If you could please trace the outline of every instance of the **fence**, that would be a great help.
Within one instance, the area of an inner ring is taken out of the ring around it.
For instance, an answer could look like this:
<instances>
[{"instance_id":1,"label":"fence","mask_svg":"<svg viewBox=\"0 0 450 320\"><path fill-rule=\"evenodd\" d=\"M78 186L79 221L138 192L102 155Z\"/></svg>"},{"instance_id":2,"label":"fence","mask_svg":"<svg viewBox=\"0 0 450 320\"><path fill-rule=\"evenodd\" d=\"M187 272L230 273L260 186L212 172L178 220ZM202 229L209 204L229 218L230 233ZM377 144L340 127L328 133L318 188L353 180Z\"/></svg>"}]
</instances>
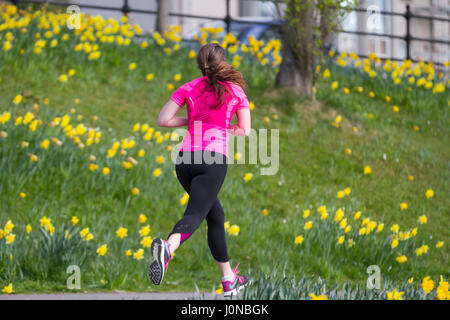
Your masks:
<instances>
[{"instance_id":1,"label":"fence","mask_svg":"<svg viewBox=\"0 0 450 320\"><path fill-rule=\"evenodd\" d=\"M443 44L448 46L450 49L450 41L446 40L435 39L431 39L416 37L411 34L411 23L412 19L423 19L429 21L438 21L450 23L450 19L446 18L420 15L412 13L410 5L406 5L406 9L405 13L401 13L388 11L382 11L376 12L383 16L395 16L404 18L406 23L406 32L404 36L400 36L391 34L373 33L357 31L351 31L341 30L340 33L345 33L354 34L360 36L367 36L386 37L392 39L396 39L404 41L406 44L406 59L412 60L414 62L419 62L411 56L411 50L413 41ZM368 10L360 8L356 8L352 11L357 12L367 13ZM392 60L403 60L401 59L395 58L391 57ZM442 65L442 63L435 63L439 65Z\"/></svg>"},{"instance_id":2,"label":"fence","mask_svg":"<svg viewBox=\"0 0 450 320\"><path fill-rule=\"evenodd\" d=\"M411 56L411 45L413 41L417 41L428 42L432 44L438 43L446 45L450 47L450 41L445 40L421 38L412 36L411 31L411 23L412 19L422 19L430 21L440 21L450 23L450 19L431 16L425 16L412 13L410 5L406 5L406 9L405 13L401 13L388 11L379 11L377 13L383 16L395 16L404 18L406 21L406 31L405 36L357 31L349 31L341 30L342 33L354 34L360 36L367 36L386 37L392 39L397 39L405 41L406 45L406 58L414 62L420 62ZM169 13L170 17L177 17L223 21L226 25L226 30L229 34L231 23L235 22L253 24L256 22L252 21L247 21L243 19L238 20L233 18L230 13L230 0L224 0L226 9L225 12L225 17L221 18L203 15L173 13ZM129 0L123 0L123 5L120 7L112 7L83 4L78 5L82 8L104 10L121 11L124 15L131 13L148 14L157 15L157 10L149 10L135 9L129 6ZM68 6L68 2L30 0L9 0L16 5L22 3L48 4L58 6ZM271 26L280 27L282 23L272 22L258 22L258 24ZM367 12L367 9L356 8L352 11L359 12ZM267 2L282 2L282 0L264 0ZM390 56L391 60L401 61L402 59ZM443 63L435 62L436 65L442 66ZM239 0L242 1L262 1L260 0ZM364 59L367 55L358 55Z\"/></svg>"}]
</instances>

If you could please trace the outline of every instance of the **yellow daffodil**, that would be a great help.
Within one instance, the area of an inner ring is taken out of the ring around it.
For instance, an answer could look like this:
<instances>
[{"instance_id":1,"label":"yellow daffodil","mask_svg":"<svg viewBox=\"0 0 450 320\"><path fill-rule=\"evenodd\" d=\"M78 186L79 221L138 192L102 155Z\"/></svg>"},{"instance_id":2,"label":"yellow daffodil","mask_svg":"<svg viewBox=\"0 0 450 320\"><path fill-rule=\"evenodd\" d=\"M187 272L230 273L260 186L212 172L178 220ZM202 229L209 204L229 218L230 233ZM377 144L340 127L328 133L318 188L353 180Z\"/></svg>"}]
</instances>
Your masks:
<instances>
[{"instance_id":1,"label":"yellow daffodil","mask_svg":"<svg viewBox=\"0 0 450 320\"><path fill-rule=\"evenodd\" d=\"M151 237L147 236L145 237L143 237L140 243L144 248L152 246L151 245L152 241Z\"/></svg>"},{"instance_id":2,"label":"yellow daffodil","mask_svg":"<svg viewBox=\"0 0 450 320\"><path fill-rule=\"evenodd\" d=\"M157 156L156 158L156 162L160 164L164 163L165 161L165 157L163 156Z\"/></svg>"},{"instance_id":3,"label":"yellow daffodil","mask_svg":"<svg viewBox=\"0 0 450 320\"><path fill-rule=\"evenodd\" d=\"M388 301L389 300L403 300L402 295L405 293L402 291L400 292L395 289L389 292L389 291L386 292Z\"/></svg>"},{"instance_id":4,"label":"yellow daffodil","mask_svg":"<svg viewBox=\"0 0 450 320\"><path fill-rule=\"evenodd\" d=\"M6 241L7 246L8 244L12 244L15 240L15 234L11 234L13 233L9 234L5 237Z\"/></svg>"},{"instance_id":5,"label":"yellow daffodil","mask_svg":"<svg viewBox=\"0 0 450 320\"><path fill-rule=\"evenodd\" d=\"M394 238L391 243L391 247L392 249L396 248L399 244L399 240L396 238Z\"/></svg>"},{"instance_id":6,"label":"yellow daffodil","mask_svg":"<svg viewBox=\"0 0 450 320\"><path fill-rule=\"evenodd\" d=\"M309 295L312 301L313 300L327 300L329 299L325 296L327 295L320 294L322 295L316 295L312 293L309 294Z\"/></svg>"},{"instance_id":7,"label":"yellow daffodil","mask_svg":"<svg viewBox=\"0 0 450 320\"><path fill-rule=\"evenodd\" d=\"M144 258L144 250L141 248L137 250L133 255L134 259L139 260L140 260Z\"/></svg>"},{"instance_id":8,"label":"yellow daffodil","mask_svg":"<svg viewBox=\"0 0 450 320\"><path fill-rule=\"evenodd\" d=\"M444 280L442 276L440 276L440 281L438 286L436 290L436 295L438 299L439 300L450 300L449 283L448 281L444 281Z\"/></svg>"},{"instance_id":9,"label":"yellow daffodil","mask_svg":"<svg viewBox=\"0 0 450 320\"><path fill-rule=\"evenodd\" d=\"M342 220L344 216L344 212L340 207L335 213L334 221L338 222Z\"/></svg>"},{"instance_id":10,"label":"yellow daffodil","mask_svg":"<svg viewBox=\"0 0 450 320\"><path fill-rule=\"evenodd\" d=\"M327 212L327 210L326 206L320 206L317 210L317 211L319 214L323 214Z\"/></svg>"},{"instance_id":11,"label":"yellow daffodil","mask_svg":"<svg viewBox=\"0 0 450 320\"><path fill-rule=\"evenodd\" d=\"M6 294L10 294L13 293L13 286L11 282L9 285L4 287L2 290L2 292Z\"/></svg>"},{"instance_id":12,"label":"yellow daffodil","mask_svg":"<svg viewBox=\"0 0 450 320\"><path fill-rule=\"evenodd\" d=\"M300 244L304 241L304 237L301 235L299 235L295 238L294 243L296 244Z\"/></svg>"},{"instance_id":13,"label":"yellow daffodil","mask_svg":"<svg viewBox=\"0 0 450 320\"><path fill-rule=\"evenodd\" d=\"M180 201L180 205L186 205L189 199L189 194L187 193L183 193L185 194L181 197Z\"/></svg>"},{"instance_id":14,"label":"yellow daffodil","mask_svg":"<svg viewBox=\"0 0 450 320\"><path fill-rule=\"evenodd\" d=\"M75 216L74 215L71 219L72 226L74 226L78 224L79 222L79 218Z\"/></svg>"},{"instance_id":15,"label":"yellow daffodil","mask_svg":"<svg viewBox=\"0 0 450 320\"><path fill-rule=\"evenodd\" d=\"M23 98L22 95L18 94L20 95L16 95L14 99L13 98L13 103L17 105L22 102Z\"/></svg>"},{"instance_id":16,"label":"yellow daffodil","mask_svg":"<svg viewBox=\"0 0 450 320\"><path fill-rule=\"evenodd\" d=\"M332 81L331 87L333 90L337 89L339 85L340 84L336 81L334 81L333 83Z\"/></svg>"},{"instance_id":17,"label":"yellow daffodil","mask_svg":"<svg viewBox=\"0 0 450 320\"><path fill-rule=\"evenodd\" d=\"M310 211L311 210L307 209L303 211L303 218L306 218L310 216Z\"/></svg>"},{"instance_id":18,"label":"yellow daffodil","mask_svg":"<svg viewBox=\"0 0 450 320\"><path fill-rule=\"evenodd\" d=\"M424 215L423 215L419 217L418 222L421 224L426 224L427 222L427 217Z\"/></svg>"},{"instance_id":19,"label":"yellow daffodil","mask_svg":"<svg viewBox=\"0 0 450 320\"><path fill-rule=\"evenodd\" d=\"M126 238L124 237L128 237L127 236L128 229L121 227L120 228L116 230L116 236L121 239Z\"/></svg>"},{"instance_id":20,"label":"yellow daffodil","mask_svg":"<svg viewBox=\"0 0 450 320\"><path fill-rule=\"evenodd\" d=\"M103 244L103 245L99 247L96 251L99 256L103 256L107 253L108 247L107 249L107 244Z\"/></svg>"},{"instance_id":21,"label":"yellow daffodil","mask_svg":"<svg viewBox=\"0 0 450 320\"><path fill-rule=\"evenodd\" d=\"M427 276L423 278L422 284L422 288L426 294L428 294L433 290L434 286L434 281L428 276Z\"/></svg>"},{"instance_id":22,"label":"yellow daffodil","mask_svg":"<svg viewBox=\"0 0 450 320\"><path fill-rule=\"evenodd\" d=\"M312 228L313 224L313 222L311 221L309 221L304 224L304 229L306 230L310 230Z\"/></svg>"},{"instance_id":23,"label":"yellow daffodil","mask_svg":"<svg viewBox=\"0 0 450 320\"><path fill-rule=\"evenodd\" d=\"M148 225L141 227L139 231L139 234L141 237L148 236L151 230L149 225Z\"/></svg>"},{"instance_id":24,"label":"yellow daffodil","mask_svg":"<svg viewBox=\"0 0 450 320\"><path fill-rule=\"evenodd\" d=\"M240 227L237 225L233 225L229 227L228 232L231 235L236 236L238 235L240 231Z\"/></svg>"},{"instance_id":25,"label":"yellow daffodil","mask_svg":"<svg viewBox=\"0 0 450 320\"><path fill-rule=\"evenodd\" d=\"M147 221L147 216L145 214L141 213L138 218L139 223L143 224L144 223Z\"/></svg>"},{"instance_id":26,"label":"yellow daffodil","mask_svg":"<svg viewBox=\"0 0 450 320\"><path fill-rule=\"evenodd\" d=\"M153 175L156 177L159 177L160 176L162 172L161 169L158 168L153 171Z\"/></svg>"}]
</instances>

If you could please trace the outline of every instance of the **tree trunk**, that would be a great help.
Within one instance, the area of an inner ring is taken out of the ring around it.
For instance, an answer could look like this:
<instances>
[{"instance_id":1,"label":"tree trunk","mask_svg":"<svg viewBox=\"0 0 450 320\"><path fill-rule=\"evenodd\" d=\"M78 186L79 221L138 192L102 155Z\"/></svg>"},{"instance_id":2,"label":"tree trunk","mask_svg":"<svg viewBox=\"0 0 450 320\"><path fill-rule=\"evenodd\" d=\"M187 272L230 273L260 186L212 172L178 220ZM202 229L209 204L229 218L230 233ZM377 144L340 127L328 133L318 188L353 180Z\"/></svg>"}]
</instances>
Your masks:
<instances>
[{"instance_id":1,"label":"tree trunk","mask_svg":"<svg viewBox=\"0 0 450 320\"><path fill-rule=\"evenodd\" d=\"M168 30L168 8L168 0L158 0L158 5L157 24L156 29L159 33L163 34L164 32Z\"/></svg>"},{"instance_id":2,"label":"tree trunk","mask_svg":"<svg viewBox=\"0 0 450 320\"><path fill-rule=\"evenodd\" d=\"M309 78L308 75L303 73L300 67L299 57L294 53L289 44L287 40L282 40L282 62L279 68L276 78L276 85L280 87L292 88L301 94L305 94L309 95L311 92L311 82L312 78Z\"/></svg>"},{"instance_id":3,"label":"tree trunk","mask_svg":"<svg viewBox=\"0 0 450 320\"><path fill-rule=\"evenodd\" d=\"M283 87L291 87L295 89L300 93L308 95L312 94L314 67L314 59L313 28L314 24L313 9L312 5L306 0L290 0L287 5L286 22L282 29L283 36L282 55L282 61L276 79L276 85ZM301 3L300 7L297 2Z\"/></svg>"}]
</instances>

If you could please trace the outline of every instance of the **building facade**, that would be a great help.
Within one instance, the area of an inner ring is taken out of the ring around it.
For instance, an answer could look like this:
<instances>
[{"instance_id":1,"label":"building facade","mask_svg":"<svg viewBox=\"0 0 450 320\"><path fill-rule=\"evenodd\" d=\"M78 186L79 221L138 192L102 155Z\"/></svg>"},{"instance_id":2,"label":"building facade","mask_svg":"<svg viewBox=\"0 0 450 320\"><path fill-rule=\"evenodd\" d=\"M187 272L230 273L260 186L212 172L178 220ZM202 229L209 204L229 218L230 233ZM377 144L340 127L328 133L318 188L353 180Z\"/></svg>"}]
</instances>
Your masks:
<instances>
[{"instance_id":1,"label":"building facade","mask_svg":"<svg viewBox=\"0 0 450 320\"><path fill-rule=\"evenodd\" d=\"M383 15L379 12L388 11L402 13L406 12L406 5L410 4L412 14L436 17L450 18L450 0L358 0L358 6L366 12L352 12L348 14L343 23L344 30L381 34L362 36L346 33L338 33L334 40L334 46L338 51L353 52L359 55L367 55L373 52L383 58L405 59L407 55L406 41L399 39L392 39L386 35L393 35L404 37L406 33L406 20L400 16ZM226 0L169 0L169 12L181 14L206 16L222 19L226 16ZM230 6L230 15L234 18L240 17L271 16L277 19L275 5L269 1L264 2L253 0L229 0ZM428 39L450 40L450 23L441 21L413 18L410 24L411 36ZM410 48L411 57L418 60L426 60L444 63L450 59L450 45L418 41L412 41ZM191 34L207 23L211 23L211 20L198 18L169 16L169 25L180 25L182 37ZM154 30L156 25L156 15L132 13L129 18L140 25L144 32L150 32ZM134 9L157 11L157 0L128 0L129 6ZM73 3L119 7L123 6L124 0L73 0ZM122 12L90 9L83 9L83 11L94 15L99 14L105 17L121 18Z\"/></svg>"},{"instance_id":2,"label":"building facade","mask_svg":"<svg viewBox=\"0 0 450 320\"><path fill-rule=\"evenodd\" d=\"M206 16L223 19L226 15L226 0L168 0L170 13ZM259 16L268 14L267 6L271 4L264 4L257 1L250 1L230 0L230 15L234 18L242 16ZM169 25L180 25L182 36L200 28L204 24L210 20L205 19L170 16L169 19ZM155 30L156 22L156 15L152 15L137 13L130 13L130 19L140 25L144 32L150 32ZM119 8L123 6L125 0L72 0L72 4L87 5L95 5ZM157 0L128 0L128 4L130 8L141 10L153 11L157 11ZM100 15L106 18L112 17L116 19L120 18L122 14L120 11L115 11L83 8L81 12L94 15Z\"/></svg>"},{"instance_id":3,"label":"building facade","mask_svg":"<svg viewBox=\"0 0 450 320\"><path fill-rule=\"evenodd\" d=\"M448 19L450 15L450 0L359 0L359 7L367 12L352 12L346 18L343 25L345 31L357 31L380 34L380 36L362 36L346 33L339 33L336 38L335 45L339 51L353 52L360 55L367 55L372 52L383 58L390 58L405 59L407 55L406 41L399 39L393 39L384 35L393 35L402 37L406 36L406 19L400 16L385 15L381 14L384 10L399 13L405 13L408 3L412 14L444 18ZM414 18L410 19L410 32L412 37L450 41L450 23L442 21ZM450 59L450 46L446 44L433 43L422 41L411 41L410 54L413 59L439 62L444 63Z\"/></svg>"}]
</instances>

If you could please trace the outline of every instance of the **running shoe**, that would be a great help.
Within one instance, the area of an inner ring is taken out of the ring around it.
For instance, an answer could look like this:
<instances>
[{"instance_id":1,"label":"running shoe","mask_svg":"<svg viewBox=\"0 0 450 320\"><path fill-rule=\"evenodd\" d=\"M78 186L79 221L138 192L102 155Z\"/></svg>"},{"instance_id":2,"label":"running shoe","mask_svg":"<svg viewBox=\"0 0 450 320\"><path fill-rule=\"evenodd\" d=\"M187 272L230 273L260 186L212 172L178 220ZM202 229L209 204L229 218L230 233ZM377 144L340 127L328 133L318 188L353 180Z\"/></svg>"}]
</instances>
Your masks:
<instances>
[{"instance_id":1,"label":"running shoe","mask_svg":"<svg viewBox=\"0 0 450 320\"><path fill-rule=\"evenodd\" d=\"M169 244L167 241L157 238L151 243L151 249L153 260L150 265L149 270L149 275L151 280L153 284L158 285L162 283L164 276L167 271L169 262L172 258L169 248Z\"/></svg>"},{"instance_id":2,"label":"running shoe","mask_svg":"<svg viewBox=\"0 0 450 320\"><path fill-rule=\"evenodd\" d=\"M234 269L233 272L235 276L234 280L232 281L222 280L222 284L224 295L224 297L230 297L234 295L236 295L244 289L249 283L249 279L247 275L243 276L238 276L239 270L237 269L239 265L239 262Z\"/></svg>"}]
</instances>

